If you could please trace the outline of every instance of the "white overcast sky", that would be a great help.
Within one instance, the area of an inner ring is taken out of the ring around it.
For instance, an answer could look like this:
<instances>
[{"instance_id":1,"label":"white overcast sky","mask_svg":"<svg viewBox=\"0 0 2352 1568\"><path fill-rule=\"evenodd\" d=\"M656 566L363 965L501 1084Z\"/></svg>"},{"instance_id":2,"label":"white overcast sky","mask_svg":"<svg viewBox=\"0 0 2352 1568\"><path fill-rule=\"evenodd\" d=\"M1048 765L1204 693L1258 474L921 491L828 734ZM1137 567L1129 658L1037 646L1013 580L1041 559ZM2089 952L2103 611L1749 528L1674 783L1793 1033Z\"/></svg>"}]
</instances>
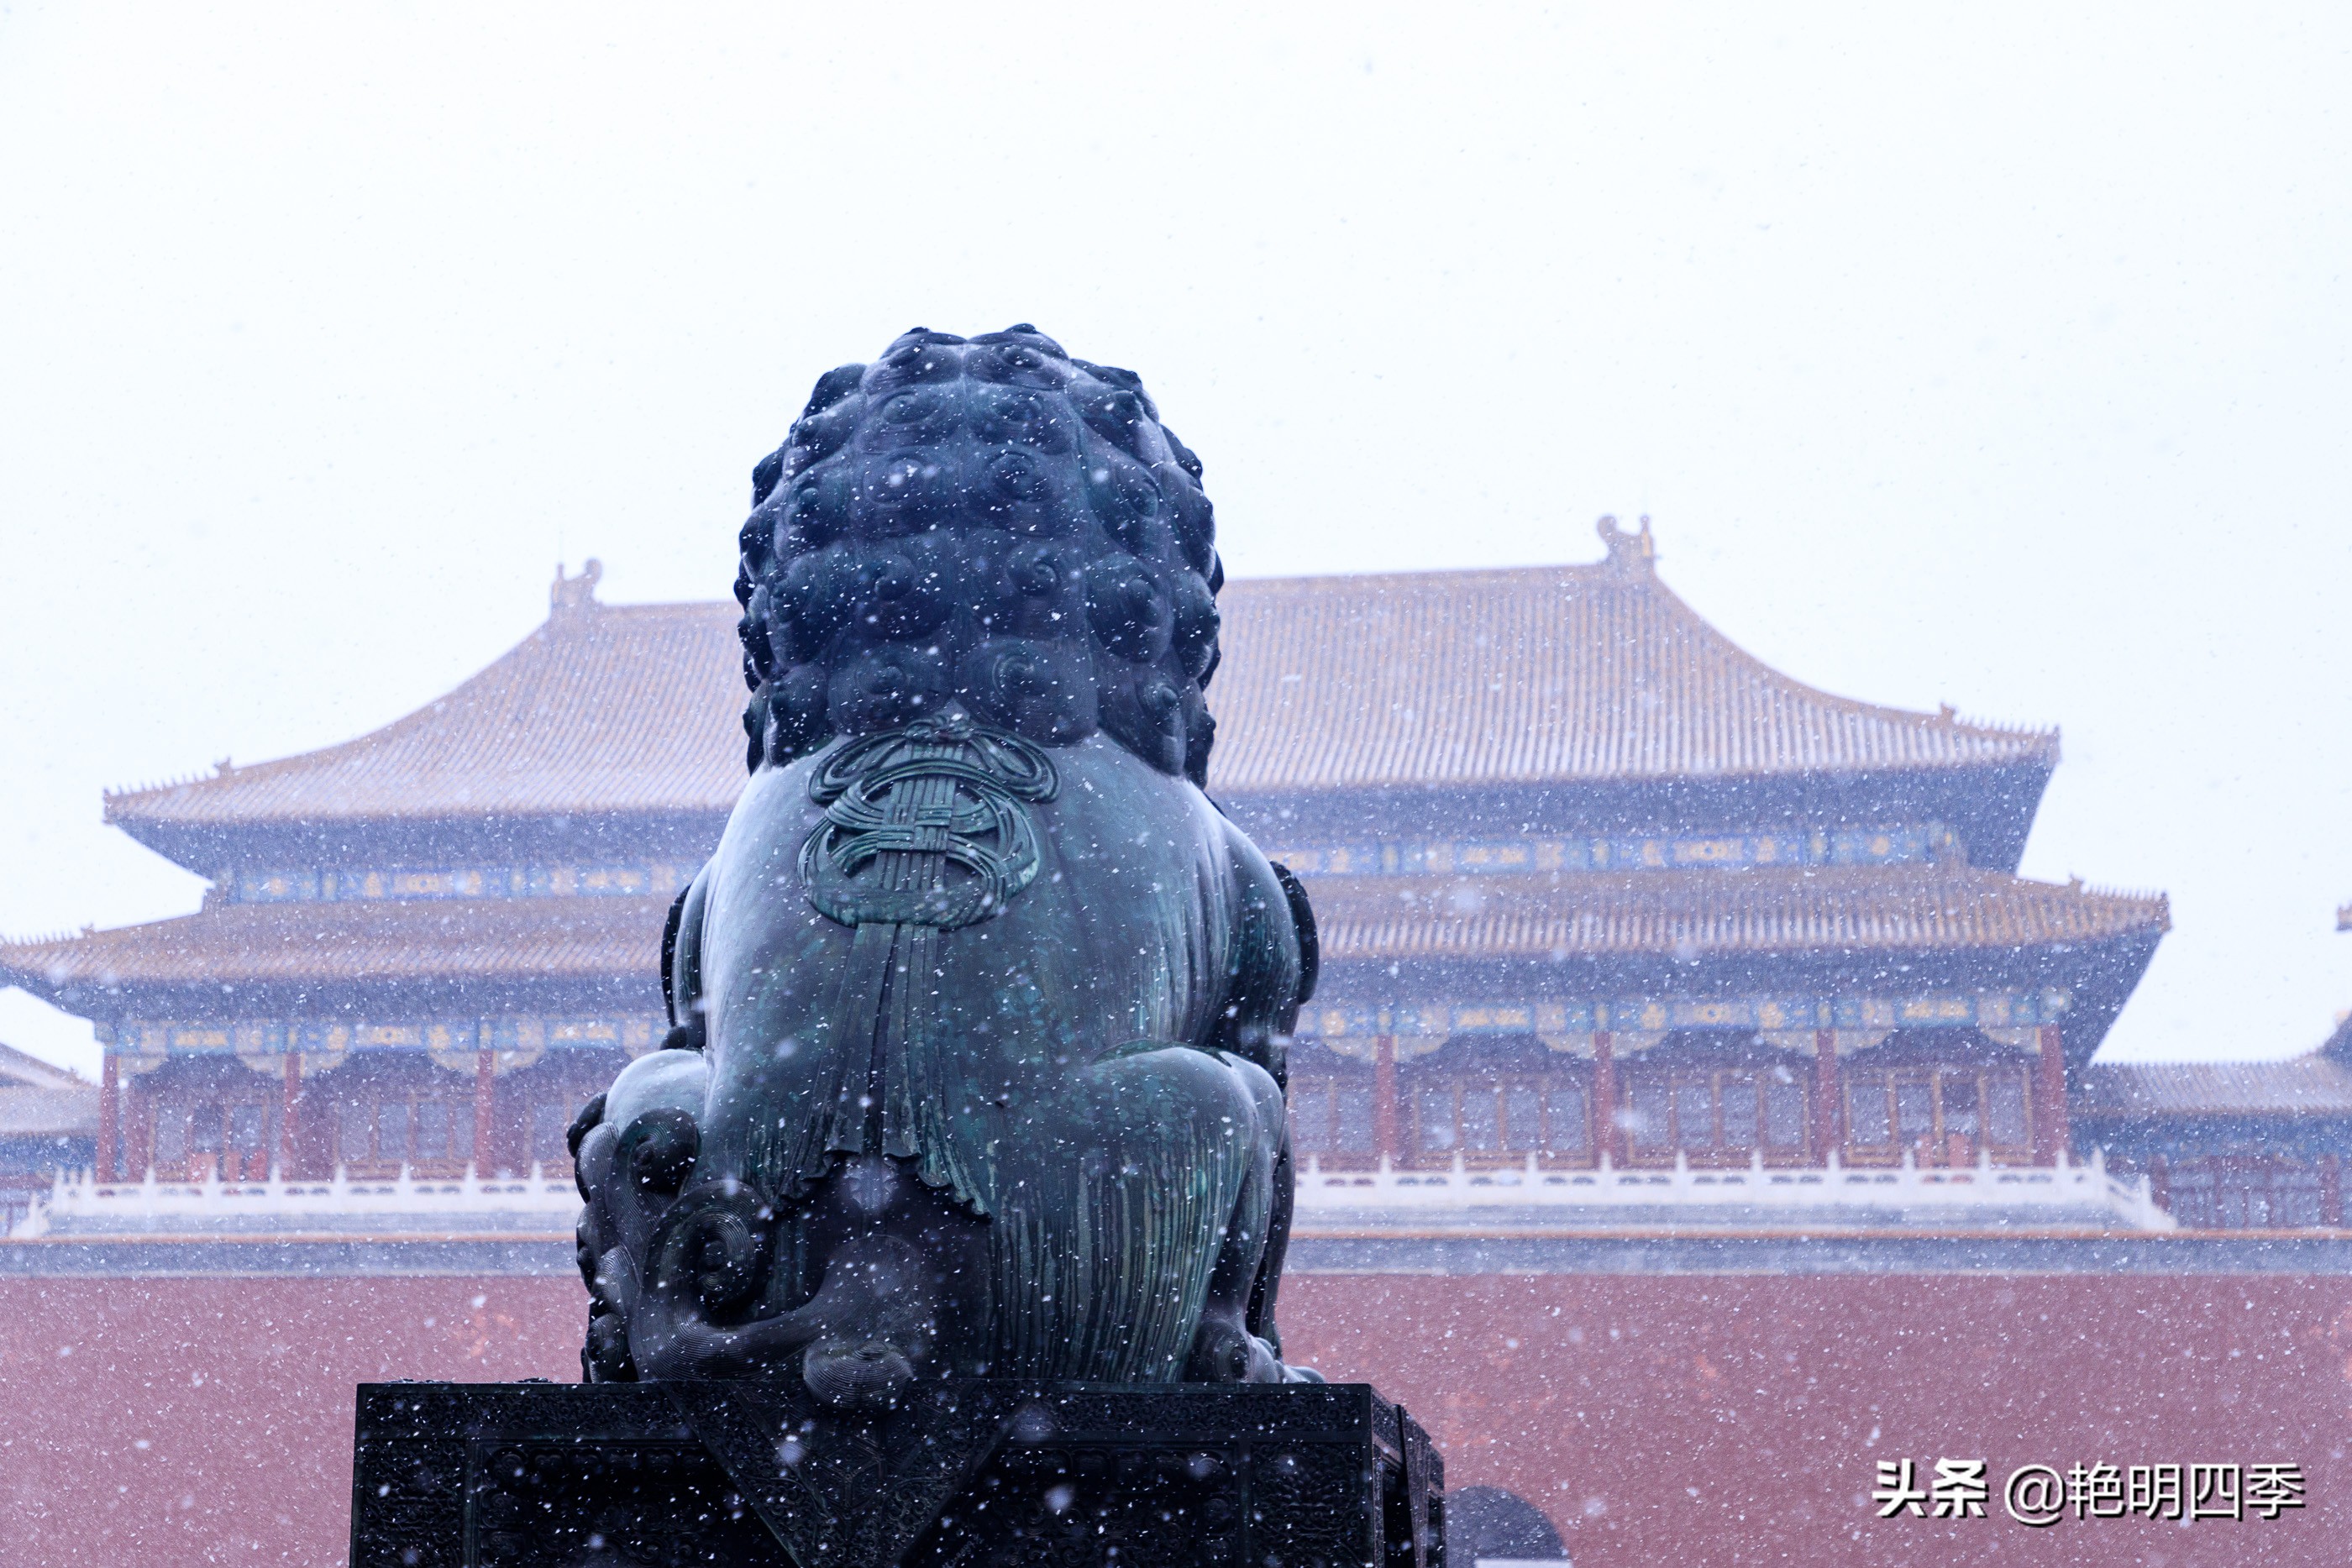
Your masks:
<instances>
[{"instance_id":1,"label":"white overcast sky","mask_svg":"<svg viewBox=\"0 0 2352 1568\"><path fill-rule=\"evenodd\" d=\"M2029 874L2169 892L2177 925L2107 1045L2110 1055L2281 1055L2309 1047L2352 1000L2352 938L2331 928L2352 887L2347 251L2352 237L2352 7L2158 6L1116 6L441 7L0 6L0 931L121 924L194 909L201 884L100 823L100 790L347 739L446 690L538 623L555 560L601 555L610 601L723 597L748 480L821 372L918 324L968 333L1033 319L1081 355L1136 368L1205 464L1231 569L1247 574L1590 560L1596 514L1653 514L1666 580L1728 634L1791 675L1854 697L2064 728L2065 754L2026 857ZM88 1065L88 1030L9 992L0 1039Z\"/></svg>"}]
</instances>

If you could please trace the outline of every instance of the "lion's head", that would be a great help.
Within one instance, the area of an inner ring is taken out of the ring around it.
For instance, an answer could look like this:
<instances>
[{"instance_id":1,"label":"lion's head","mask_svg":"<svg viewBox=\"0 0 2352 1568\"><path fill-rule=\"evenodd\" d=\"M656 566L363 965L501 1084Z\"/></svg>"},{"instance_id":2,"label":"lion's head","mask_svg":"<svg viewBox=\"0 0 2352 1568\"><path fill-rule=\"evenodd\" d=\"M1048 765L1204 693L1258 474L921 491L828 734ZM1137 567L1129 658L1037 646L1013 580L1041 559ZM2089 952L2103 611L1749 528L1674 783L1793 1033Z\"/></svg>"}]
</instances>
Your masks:
<instances>
[{"instance_id":1,"label":"lion's head","mask_svg":"<svg viewBox=\"0 0 2352 1568\"><path fill-rule=\"evenodd\" d=\"M750 766L790 761L836 737L888 728L957 702L982 720L1052 746L1101 730L1156 768L1202 782L1214 729L1202 695L1218 659L1220 566L1198 458L1158 422L1157 409L1132 372L1077 361L1026 323L971 340L919 329L903 335L872 365L847 364L823 376L783 446L758 464L736 585L750 702Z\"/></svg>"}]
</instances>

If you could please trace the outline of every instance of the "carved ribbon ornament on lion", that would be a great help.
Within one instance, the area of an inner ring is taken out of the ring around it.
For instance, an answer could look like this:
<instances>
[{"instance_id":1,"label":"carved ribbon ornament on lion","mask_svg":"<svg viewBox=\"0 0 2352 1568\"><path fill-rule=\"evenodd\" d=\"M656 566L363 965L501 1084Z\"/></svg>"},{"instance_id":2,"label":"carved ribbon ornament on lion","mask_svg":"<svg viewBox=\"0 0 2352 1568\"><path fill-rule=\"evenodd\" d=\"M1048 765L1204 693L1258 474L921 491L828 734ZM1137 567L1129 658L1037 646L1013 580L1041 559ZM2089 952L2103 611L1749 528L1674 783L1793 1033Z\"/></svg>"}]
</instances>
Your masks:
<instances>
[{"instance_id":1,"label":"carved ribbon ornament on lion","mask_svg":"<svg viewBox=\"0 0 2352 1568\"><path fill-rule=\"evenodd\" d=\"M810 784L812 799L826 807L824 818L803 846L800 866L813 905L841 925L895 924L953 929L990 918L1032 882L1039 867L1038 840L1026 804L1053 800L1059 785L1054 764L1040 747L1016 736L961 718L940 718L864 737L841 747L816 770ZM951 881L949 867L969 873Z\"/></svg>"}]
</instances>

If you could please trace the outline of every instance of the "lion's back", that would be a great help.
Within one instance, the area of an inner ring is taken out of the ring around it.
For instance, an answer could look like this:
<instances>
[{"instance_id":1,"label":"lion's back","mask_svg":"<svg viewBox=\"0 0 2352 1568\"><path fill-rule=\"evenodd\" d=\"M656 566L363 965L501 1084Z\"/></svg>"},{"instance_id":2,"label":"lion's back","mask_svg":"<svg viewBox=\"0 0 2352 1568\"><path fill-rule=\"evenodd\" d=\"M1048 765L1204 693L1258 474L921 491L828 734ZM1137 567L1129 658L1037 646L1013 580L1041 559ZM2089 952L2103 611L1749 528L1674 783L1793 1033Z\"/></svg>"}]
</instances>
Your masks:
<instances>
[{"instance_id":1,"label":"lion's back","mask_svg":"<svg viewBox=\"0 0 2352 1568\"><path fill-rule=\"evenodd\" d=\"M824 1155L882 1143L883 1152L916 1157L939 1152L947 1171L982 1168L984 1148L1056 1112L1073 1069L1139 1043L1212 1044L1231 968L1237 898L1224 822L1195 790L1098 738L1054 751L1060 783L1052 799L1032 803L1037 863L1024 885L988 917L942 927L886 919L845 925L812 899L805 847L827 827L810 792L823 756L755 776L711 865L701 967L714 1070L713 1145L736 1150L748 1176L779 1158L813 1179ZM893 1089L903 1087L908 1126L875 1127L894 1115ZM936 1152L915 1145L942 1140L970 1147Z\"/></svg>"}]
</instances>

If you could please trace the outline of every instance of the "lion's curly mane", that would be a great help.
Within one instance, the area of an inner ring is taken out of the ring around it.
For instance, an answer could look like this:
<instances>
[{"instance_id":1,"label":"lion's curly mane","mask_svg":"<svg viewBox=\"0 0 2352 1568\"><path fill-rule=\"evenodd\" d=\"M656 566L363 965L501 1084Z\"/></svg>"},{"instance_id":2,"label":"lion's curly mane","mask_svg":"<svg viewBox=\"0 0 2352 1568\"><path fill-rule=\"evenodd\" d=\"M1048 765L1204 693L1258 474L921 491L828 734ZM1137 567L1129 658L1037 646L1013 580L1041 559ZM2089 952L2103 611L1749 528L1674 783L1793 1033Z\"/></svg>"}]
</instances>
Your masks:
<instances>
[{"instance_id":1,"label":"lion's curly mane","mask_svg":"<svg viewBox=\"0 0 2352 1568\"><path fill-rule=\"evenodd\" d=\"M736 586L750 701L748 765L787 763L834 738L895 727L957 700L980 718L1051 746L1102 731L1157 768L1203 782L1214 727L1202 695L1218 659L1220 566L1198 458L1166 428L1134 373L1075 360L1026 323L971 340L919 329L899 337L873 365L845 364L823 377L782 447L757 465Z\"/></svg>"}]
</instances>

